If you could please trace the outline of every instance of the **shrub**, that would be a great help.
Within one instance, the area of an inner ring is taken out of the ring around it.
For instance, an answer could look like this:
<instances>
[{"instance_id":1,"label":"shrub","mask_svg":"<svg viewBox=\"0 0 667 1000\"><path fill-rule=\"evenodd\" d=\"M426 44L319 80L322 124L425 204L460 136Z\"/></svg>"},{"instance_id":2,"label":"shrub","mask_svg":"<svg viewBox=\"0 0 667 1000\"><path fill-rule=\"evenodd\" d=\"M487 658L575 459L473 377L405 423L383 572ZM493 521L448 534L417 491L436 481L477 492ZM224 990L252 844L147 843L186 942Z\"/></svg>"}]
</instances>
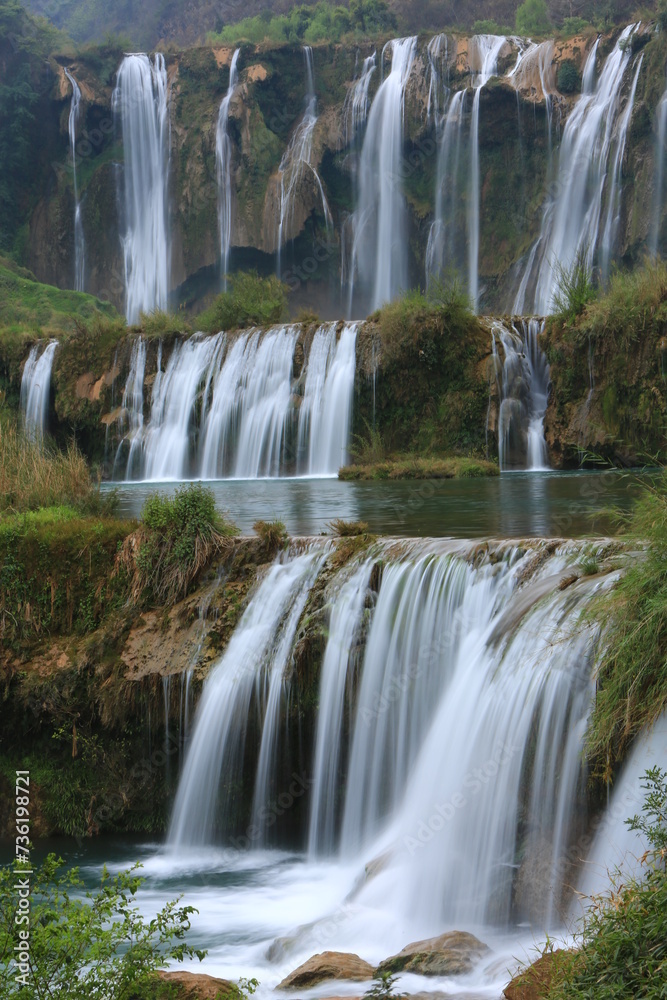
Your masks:
<instances>
[{"instance_id":1,"label":"shrub","mask_svg":"<svg viewBox=\"0 0 667 1000\"><path fill-rule=\"evenodd\" d=\"M667 773L656 767L646 773L643 786L648 792L642 816L636 816L628 822L629 828L642 832L651 846L642 861L643 869L640 877L628 879L624 884L617 876L613 881L611 890L607 895L594 898L582 931L580 950L561 958L557 982L548 992L549 1000L625 1000L631 996L655 1000L665 997L665 970L667 963L667 874L665 863L667 848Z\"/></svg>"},{"instance_id":2,"label":"shrub","mask_svg":"<svg viewBox=\"0 0 667 1000\"><path fill-rule=\"evenodd\" d=\"M502 27L494 20L487 19L485 20L476 20L473 25L472 30L475 35L485 34L498 35L506 35L511 34L511 29Z\"/></svg>"},{"instance_id":3,"label":"shrub","mask_svg":"<svg viewBox=\"0 0 667 1000\"><path fill-rule=\"evenodd\" d=\"M557 77L557 86L560 92L566 94L571 94L579 91L581 85L580 76L574 63L570 60L564 60L559 67Z\"/></svg>"},{"instance_id":4,"label":"shrub","mask_svg":"<svg viewBox=\"0 0 667 1000\"><path fill-rule=\"evenodd\" d=\"M618 348L627 349L649 331L661 336L664 324L667 320L667 262L646 257L642 266L631 272L615 271L612 275L606 292L595 301L590 302L577 327L577 335L584 342L587 338L613 340Z\"/></svg>"},{"instance_id":5,"label":"shrub","mask_svg":"<svg viewBox=\"0 0 667 1000\"><path fill-rule=\"evenodd\" d=\"M289 540L289 537L285 526L283 522L276 520L270 522L259 520L253 524L253 529L259 536L269 552L275 552L285 547Z\"/></svg>"},{"instance_id":6,"label":"shrub","mask_svg":"<svg viewBox=\"0 0 667 1000\"><path fill-rule=\"evenodd\" d=\"M237 533L235 527L223 519L215 509L215 499L212 491L197 483L177 490L172 498L156 494L148 498L144 506L139 529L126 540L120 553L117 570L124 569L130 577L132 599L136 602L142 599L151 600L161 605L169 605L186 595L191 585L217 554L224 550L229 539Z\"/></svg>"},{"instance_id":7,"label":"shrub","mask_svg":"<svg viewBox=\"0 0 667 1000\"><path fill-rule=\"evenodd\" d=\"M553 30L545 0L526 0L518 8L516 14L516 32L521 35L547 35Z\"/></svg>"},{"instance_id":8,"label":"shrub","mask_svg":"<svg viewBox=\"0 0 667 1000\"><path fill-rule=\"evenodd\" d=\"M369 527L367 523L362 521L346 521L342 519L333 519L328 525L332 533L340 537L353 537L366 534L368 533Z\"/></svg>"},{"instance_id":9,"label":"shrub","mask_svg":"<svg viewBox=\"0 0 667 1000\"><path fill-rule=\"evenodd\" d=\"M557 289L554 295L554 312L563 320L574 322L583 311L589 302L595 298L597 293L592 278L592 271L588 263L586 247L582 247L577 252L575 259L569 268L565 266L559 261L554 262L554 267L557 283Z\"/></svg>"},{"instance_id":10,"label":"shrub","mask_svg":"<svg viewBox=\"0 0 667 1000\"><path fill-rule=\"evenodd\" d=\"M136 904L136 895L143 881L136 873L139 864L112 877L104 867L98 890L84 892L84 884L76 868L64 871L64 861L51 853L30 877L31 895L29 966L25 985L16 980L17 970L12 959L19 944L21 926L15 922L17 899L16 881L26 866L8 865L0 869L0 994L21 1000L47 996L53 1000L83 1000L94 996L104 997L108 1000L129 1000L141 996L150 996L155 987L157 971L168 962L197 957L202 960L206 953L192 948L185 941L191 915L197 911L191 906L178 906L178 900L169 903L150 921L144 920Z\"/></svg>"},{"instance_id":11,"label":"shrub","mask_svg":"<svg viewBox=\"0 0 667 1000\"><path fill-rule=\"evenodd\" d=\"M644 727L651 724L667 707L667 479L664 474L658 485L645 487L642 495L632 511L620 518L628 540L647 544L646 557L635 559L613 589L602 593L590 613L604 631L597 667L597 694L587 741L589 753L608 777L630 741Z\"/></svg>"},{"instance_id":12,"label":"shrub","mask_svg":"<svg viewBox=\"0 0 667 1000\"><path fill-rule=\"evenodd\" d=\"M573 16L564 18L561 30L561 34L568 38L582 33L588 29L592 28L590 22L579 16Z\"/></svg>"},{"instance_id":13,"label":"shrub","mask_svg":"<svg viewBox=\"0 0 667 1000\"><path fill-rule=\"evenodd\" d=\"M222 330L227 331L255 325L268 325L280 322L285 318L287 309L287 289L276 276L262 278L255 272L239 272L228 279L230 290L219 295L210 308L198 317L196 324L202 331L212 333Z\"/></svg>"}]
</instances>

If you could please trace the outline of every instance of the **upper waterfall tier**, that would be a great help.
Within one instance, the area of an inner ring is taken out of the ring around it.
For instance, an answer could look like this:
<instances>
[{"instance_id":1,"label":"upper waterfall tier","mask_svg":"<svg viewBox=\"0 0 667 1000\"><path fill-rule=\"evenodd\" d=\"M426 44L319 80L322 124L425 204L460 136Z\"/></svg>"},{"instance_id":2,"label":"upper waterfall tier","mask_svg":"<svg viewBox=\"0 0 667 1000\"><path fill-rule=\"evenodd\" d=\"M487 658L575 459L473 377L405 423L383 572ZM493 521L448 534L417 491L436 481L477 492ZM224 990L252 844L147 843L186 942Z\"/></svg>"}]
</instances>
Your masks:
<instances>
[{"instance_id":1,"label":"upper waterfall tier","mask_svg":"<svg viewBox=\"0 0 667 1000\"><path fill-rule=\"evenodd\" d=\"M242 333L231 339L222 333L208 337L199 335L175 344L164 370L160 348L157 373L153 382L148 417L144 419L144 394L145 342L140 339L134 345L119 419L124 435L114 462L114 479L164 480L274 477L284 475L334 475L346 461L351 427L357 324L338 325L333 323L321 326L314 332L306 359L295 372L298 326L285 326Z\"/></svg>"}]
</instances>

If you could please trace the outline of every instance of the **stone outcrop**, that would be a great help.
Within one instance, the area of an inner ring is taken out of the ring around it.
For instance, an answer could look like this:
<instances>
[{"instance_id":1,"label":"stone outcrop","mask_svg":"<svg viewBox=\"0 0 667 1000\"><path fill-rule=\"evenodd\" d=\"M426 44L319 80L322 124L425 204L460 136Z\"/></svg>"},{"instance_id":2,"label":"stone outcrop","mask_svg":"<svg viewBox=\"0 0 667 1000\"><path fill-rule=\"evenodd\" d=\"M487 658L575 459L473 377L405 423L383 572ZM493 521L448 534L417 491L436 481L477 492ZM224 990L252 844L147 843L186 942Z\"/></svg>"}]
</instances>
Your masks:
<instances>
[{"instance_id":1,"label":"stone outcrop","mask_svg":"<svg viewBox=\"0 0 667 1000\"><path fill-rule=\"evenodd\" d=\"M490 951L488 947L468 932L452 931L436 937L409 944L400 952L382 962L378 967L377 973L385 973L411 972L427 976L463 975L470 972L481 958Z\"/></svg>"},{"instance_id":2,"label":"stone outcrop","mask_svg":"<svg viewBox=\"0 0 667 1000\"><path fill-rule=\"evenodd\" d=\"M158 975L160 979L171 987L173 992L168 993L176 1000L222 1000L235 990L234 983L204 974L181 971L160 971Z\"/></svg>"},{"instance_id":3,"label":"stone outcrop","mask_svg":"<svg viewBox=\"0 0 667 1000\"><path fill-rule=\"evenodd\" d=\"M358 955L351 953L326 951L313 956L282 980L277 988L283 990L307 989L327 980L342 980L362 982L372 980L374 972L372 965L361 959Z\"/></svg>"},{"instance_id":4,"label":"stone outcrop","mask_svg":"<svg viewBox=\"0 0 667 1000\"><path fill-rule=\"evenodd\" d=\"M548 993L551 985L557 973L559 962L566 953L562 949L543 954L536 962L513 978L504 991L504 997L508 1000L542 1000Z\"/></svg>"}]
</instances>

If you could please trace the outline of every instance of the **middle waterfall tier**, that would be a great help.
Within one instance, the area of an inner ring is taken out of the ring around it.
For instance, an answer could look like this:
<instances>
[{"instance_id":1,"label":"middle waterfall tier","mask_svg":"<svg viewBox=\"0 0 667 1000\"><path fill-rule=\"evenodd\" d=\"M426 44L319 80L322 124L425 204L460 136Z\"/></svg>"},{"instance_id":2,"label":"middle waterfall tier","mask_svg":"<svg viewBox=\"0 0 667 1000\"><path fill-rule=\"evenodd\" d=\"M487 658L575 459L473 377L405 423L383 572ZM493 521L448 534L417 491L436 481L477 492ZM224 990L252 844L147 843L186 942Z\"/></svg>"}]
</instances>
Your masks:
<instances>
[{"instance_id":1,"label":"middle waterfall tier","mask_svg":"<svg viewBox=\"0 0 667 1000\"><path fill-rule=\"evenodd\" d=\"M327 323L317 328L308 346L299 340L299 328L289 324L264 331L252 330L231 338L222 333L212 336L200 335L175 343L164 369L160 344L150 400L144 398L145 343L140 340L135 344L118 423L123 434L114 463L114 479L165 480L279 477L289 475L334 475L346 462L350 435L355 371L355 350L358 324Z\"/></svg>"}]
</instances>

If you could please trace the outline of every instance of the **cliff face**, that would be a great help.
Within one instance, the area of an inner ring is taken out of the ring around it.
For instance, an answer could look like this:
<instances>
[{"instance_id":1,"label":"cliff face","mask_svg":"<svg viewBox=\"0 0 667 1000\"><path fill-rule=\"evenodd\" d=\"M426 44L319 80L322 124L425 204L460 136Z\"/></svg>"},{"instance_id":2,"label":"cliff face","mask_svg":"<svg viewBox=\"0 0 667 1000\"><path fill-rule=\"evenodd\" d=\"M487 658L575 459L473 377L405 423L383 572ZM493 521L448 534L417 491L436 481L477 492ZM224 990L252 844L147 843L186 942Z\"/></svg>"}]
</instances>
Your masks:
<instances>
[{"instance_id":1,"label":"cliff face","mask_svg":"<svg viewBox=\"0 0 667 1000\"><path fill-rule=\"evenodd\" d=\"M355 209L359 143L350 130L349 91L371 47L314 46L313 65L318 104L308 168L298 171L290 211L284 220L280 260L277 255L283 176L279 168L305 110L306 74L301 46L263 48L241 45L239 82L229 108L232 203L230 266L280 272L295 293L293 302L316 304L323 315L339 316L347 311L347 296L341 294L341 277L349 263L349 215ZM558 142L577 95L558 91L559 69L567 63L576 78L596 37L592 35L552 45L545 74L531 64L510 78L519 51L516 40L508 38L499 55L498 74L482 90L479 105L480 224L479 279L483 312L510 308L527 257L539 234ZM172 297L174 307L199 301L219 285L218 187L215 152L218 109L228 86L232 49L203 47L168 54L170 134L169 187ZM121 250L123 154L120 126L112 110L113 83L121 52L83 56L67 65L81 87L83 114L78 127L77 168L86 246L86 289L123 307L124 274ZM435 214L436 184L443 126L434 104L434 87L453 92L469 86L476 59L470 39L448 37L435 66L426 39L421 39L405 92L403 153L397 180L407 202L408 285L423 285L429 235ZM664 87L665 40L661 35L644 35L644 55L623 163L621 208L616 257L628 263L637 260L645 246L652 221L656 108ZM70 86L60 65L51 90L49 118L58 123L58 144L49 183L30 219L26 262L42 280L71 288L74 270L73 193L67 134ZM469 91L462 108L459 181L446 221L454 233L453 264L465 275L469 199L469 135L473 93ZM615 36L599 44L599 67L614 42ZM379 67L372 76L369 95L372 100L381 79ZM626 102L631 73L626 72L622 102ZM322 195L331 211L331 225L326 224Z\"/></svg>"}]
</instances>

